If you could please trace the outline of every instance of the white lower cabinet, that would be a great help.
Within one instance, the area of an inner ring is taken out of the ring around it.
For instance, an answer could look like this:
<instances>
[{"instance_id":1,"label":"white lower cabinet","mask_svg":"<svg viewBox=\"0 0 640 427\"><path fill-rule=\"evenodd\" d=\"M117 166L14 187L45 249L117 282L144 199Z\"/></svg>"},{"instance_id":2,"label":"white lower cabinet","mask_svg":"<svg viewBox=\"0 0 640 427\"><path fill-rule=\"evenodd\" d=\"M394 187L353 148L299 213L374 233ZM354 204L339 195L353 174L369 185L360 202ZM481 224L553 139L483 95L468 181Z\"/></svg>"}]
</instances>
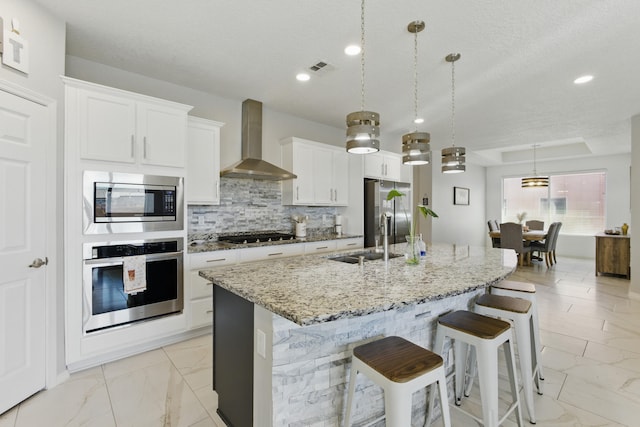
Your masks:
<instances>
[{"instance_id":1,"label":"white lower cabinet","mask_svg":"<svg viewBox=\"0 0 640 427\"><path fill-rule=\"evenodd\" d=\"M269 246L265 246L252 248L246 248L239 250L239 262L241 263L287 257L305 254L304 253L304 244L295 243L297 244L285 244Z\"/></svg>"},{"instance_id":2,"label":"white lower cabinet","mask_svg":"<svg viewBox=\"0 0 640 427\"><path fill-rule=\"evenodd\" d=\"M330 252L335 251L337 246L335 240L326 240L328 241L310 242L305 244L305 254L312 254L317 253Z\"/></svg>"},{"instance_id":3,"label":"white lower cabinet","mask_svg":"<svg viewBox=\"0 0 640 427\"><path fill-rule=\"evenodd\" d=\"M336 250L358 249L363 248L364 242L362 236L357 238L349 238L336 240Z\"/></svg>"},{"instance_id":4,"label":"white lower cabinet","mask_svg":"<svg viewBox=\"0 0 640 427\"><path fill-rule=\"evenodd\" d=\"M189 299L184 305L188 307L189 317L189 328L194 329L212 324L213 316L213 283L199 275L200 270L213 268L237 263L238 257L238 251L234 250L225 250L223 251L217 251L189 254L189 269L188 282L189 290L188 295Z\"/></svg>"}]
</instances>

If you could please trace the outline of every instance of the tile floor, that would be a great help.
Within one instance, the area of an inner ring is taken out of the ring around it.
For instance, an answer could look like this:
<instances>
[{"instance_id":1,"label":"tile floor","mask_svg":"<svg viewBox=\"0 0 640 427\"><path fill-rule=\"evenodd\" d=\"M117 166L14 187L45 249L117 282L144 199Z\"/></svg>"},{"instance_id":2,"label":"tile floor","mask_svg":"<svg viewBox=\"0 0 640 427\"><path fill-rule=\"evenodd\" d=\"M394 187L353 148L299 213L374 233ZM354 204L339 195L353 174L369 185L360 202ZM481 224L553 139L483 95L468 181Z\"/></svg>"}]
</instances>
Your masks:
<instances>
[{"instance_id":1,"label":"tile floor","mask_svg":"<svg viewBox=\"0 0 640 427\"><path fill-rule=\"evenodd\" d=\"M536 396L537 426L640 426L640 302L627 298L629 280L615 277L594 277L593 260L559 258L559 263L548 270L542 262L530 267L520 267L510 279L536 282L545 369L544 396ZM68 381L50 390L41 392L0 416L0 427L73 426L177 426L214 427L223 425L215 413L216 395L211 389L212 365L210 336L205 336L73 374ZM476 426L470 418L453 411L453 423L457 426ZM515 426L511 416L504 425ZM525 425L530 425L524 409ZM473 392L468 404L473 407Z\"/></svg>"}]
</instances>

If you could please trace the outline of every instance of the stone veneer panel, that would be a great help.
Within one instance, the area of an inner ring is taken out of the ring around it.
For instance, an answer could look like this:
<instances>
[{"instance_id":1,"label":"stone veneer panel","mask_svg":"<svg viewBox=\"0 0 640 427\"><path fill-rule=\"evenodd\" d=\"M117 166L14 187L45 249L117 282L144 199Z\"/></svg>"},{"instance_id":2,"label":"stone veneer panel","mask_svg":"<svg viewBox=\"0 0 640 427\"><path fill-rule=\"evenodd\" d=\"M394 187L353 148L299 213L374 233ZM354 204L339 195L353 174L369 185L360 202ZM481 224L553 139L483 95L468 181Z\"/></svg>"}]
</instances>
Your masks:
<instances>
[{"instance_id":1,"label":"stone veneer panel","mask_svg":"<svg viewBox=\"0 0 640 427\"><path fill-rule=\"evenodd\" d=\"M332 207L282 206L281 182L247 179L222 178L220 182L220 205L188 205L187 214L187 228L189 234L202 233L212 233L212 234L277 230L292 232L294 227L291 217L297 215L309 217L307 227L311 229L332 227L334 223L334 218L339 208ZM204 217L203 224L200 224L200 217ZM324 215L327 221L322 221Z\"/></svg>"},{"instance_id":2,"label":"stone veneer panel","mask_svg":"<svg viewBox=\"0 0 640 427\"><path fill-rule=\"evenodd\" d=\"M297 325L277 315L273 315L273 356L272 377L273 426L340 426L346 409L351 354L353 347L385 336L398 335L426 348L433 348L437 317L451 310L470 309L476 297L485 291L481 289L469 293L422 304L408 306L390 311L303 327ZM358 378L354 402L353 425L361 425L384 414L384 396L382 390L362 374ZM412 425L423 425L425 418L427 398L426 389L413 395ZM453 386L449 384L449 396L453 396ZM445 362L449 367L449 362L445 356ZM385 425L383 421L375 425Z\"/></svg>"}]
</instances>

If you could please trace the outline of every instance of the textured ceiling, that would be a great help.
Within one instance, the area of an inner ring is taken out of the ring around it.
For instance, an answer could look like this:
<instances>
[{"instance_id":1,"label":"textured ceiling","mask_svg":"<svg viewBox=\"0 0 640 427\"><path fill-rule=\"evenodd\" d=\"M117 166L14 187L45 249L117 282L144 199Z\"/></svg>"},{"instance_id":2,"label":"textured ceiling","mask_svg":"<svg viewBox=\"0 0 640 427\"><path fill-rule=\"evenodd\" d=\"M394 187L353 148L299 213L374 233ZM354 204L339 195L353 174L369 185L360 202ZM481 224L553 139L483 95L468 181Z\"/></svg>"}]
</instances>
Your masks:
<instances>
[{"instance_id":1,"label":"textured ceiling","mask_svg":"<svg viewBox=\"0 0 640 427\"><path fill-rule=\"evenodd\" d=\"M418 130L431 132L433 150L451 145L451 66L443 58L453 51L463 56L456 64L456 144L467 147L470 162L487 165L531 160L531 144L539 144L538 159L630 152L630 117L640 112L640 0L491 0L481 1L369 0L366 4L366 109L381 113L382 148L398 151L402 134L413 130L413 38L406 25L417 18L426 22L426 29L418 35L419 115L426 119ZM33 0L67 22L67 54L233 99L257 98L269 108L344 129L345 114L360 109L360 59L343 54L344 46L360 41L360 0L223 0L135 0ZM305 83L296 82L294 75L320 60L331 64L331 69ZM576 86L572 80L584 74L594 74L593 82Z\"/></svg>"}]
</instances>

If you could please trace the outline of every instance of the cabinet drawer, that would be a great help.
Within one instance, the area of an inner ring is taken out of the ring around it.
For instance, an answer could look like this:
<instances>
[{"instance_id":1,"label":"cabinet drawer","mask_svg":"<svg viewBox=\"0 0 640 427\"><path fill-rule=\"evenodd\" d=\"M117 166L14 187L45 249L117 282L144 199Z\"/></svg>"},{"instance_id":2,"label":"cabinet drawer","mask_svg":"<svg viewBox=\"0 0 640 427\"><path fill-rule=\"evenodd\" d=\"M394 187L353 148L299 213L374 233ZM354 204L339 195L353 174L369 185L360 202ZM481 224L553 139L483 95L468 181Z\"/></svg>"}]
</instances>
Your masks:
<instances>
[{"instance_id":1,"label":"cabinet drawer","mask_svg":"<svg viewBox=\"0 0 640 427\"><path fill-rule=\"evenodd\" d=\"M212 297L213 293L213 286L212 282L204 278L199 275L199 270L191 270L190 289L191 293L190 295L190 299L195 299L208 297Z\"/></svg>"},{"instance_id":2,"label":"cabinet drawer","mask_svg":"<svg viewBox=\"0 0 640 427\"><path fill-rule=\"evenodd\" d=\"M337 250L356 249L362 248L364 243L363 242L363 238L350 238L348 239L341 239L337 240Z\"/></svg>"},{"instance_id":3,"label":"cabinet drawer","mask_svg":"<svg viewBox=\"0 0 640 427\"><path fill-rule=\"evenodd\" d=\"M190 324L191 328L201 327L202 326L211 325L213 321L213 297L194 301L190 302L191 314L191 320Z\"/></svg>"},{"instance_id":4,"label":"cabinet drawer","mask_svg":"<svg viewBox=\"0 0 640 427\"><path fill-rule=\"evenodd\" d=\"M335 251L336 249L336 240L327 240L329 241L311 242L305 244L305 254L321 253Z\"/></svg>"},{"instance_id":5,"label":"cabinet drawer","mask_svg":"<svg viewBox=\"0 0 640 427\"><path fill-rule=\"evenodd\" d=\"M280 245L267 246L252 248L246 248L240 250L239 262L241 263L255 261L287 257L304 254L304 244L282 244Z\"/></svg>"},{"instance_id":6,"label":"cabinet drawer","mask_svg":"<svg viewBox=\"0 0 640 427\"><path fill-rule=\"evenodd\" d=\"M223 250L221 251L217 251L189 254L190 266L190 270L198 270L217 267L218 266L233 264L238 262L238 250Z\"/></svg>"}]
</instances>

